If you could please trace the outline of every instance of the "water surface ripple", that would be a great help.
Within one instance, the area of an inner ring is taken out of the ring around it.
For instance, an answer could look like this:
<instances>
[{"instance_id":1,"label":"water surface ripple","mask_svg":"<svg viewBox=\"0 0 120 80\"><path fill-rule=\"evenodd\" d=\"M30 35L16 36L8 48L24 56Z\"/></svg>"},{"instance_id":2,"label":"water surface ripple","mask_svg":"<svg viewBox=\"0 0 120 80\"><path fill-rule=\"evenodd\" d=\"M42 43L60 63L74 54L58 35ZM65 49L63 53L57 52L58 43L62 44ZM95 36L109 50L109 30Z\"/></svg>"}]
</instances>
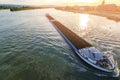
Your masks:
<instances>
[{"instance_id":1,"label":"water surface ripple","mask_svg":"<svg viewBox=\"0 0 120 80\"><path fill-rule=\"evenodd\" d=\"M111 28L109 31L105 31L99 26L103 26L107 25L109 27L106 23L107 22L109 23L113 23L115 27L119 25L120 25L120 23L117 23L113 21L107 20L106 18L90 15L89 14L89 19L90 19L88 23L86 23L88 27L83 28L84 26L80 24L80 17L84 15L69 12L65 12L52 9L45 9L41 10L37 9L39 10L31 10L25 11L11 12L8 10L1 10L0 13L0 80L89 80L114 80L116 79L110 77L106 77L107 74L105 74L102 72L98 71L86 64L80 59L79 59L64 40L54 28L53 26L45 16L46 13L49 13L57 19L62 23L67 26L75 32L80 36L87 40L92 44L98 48L102 50L110 49L111 50L117 54L117 59L119 63L120 59L119 50L120 48L120 38L115 36L119 33L112 33L112 32ZM107 21L105 22L101 23L99 22L98 18L103 19L101 20ZM93 22L94 20L98 20L96 23Z\"/></svg>"}]
</instances>

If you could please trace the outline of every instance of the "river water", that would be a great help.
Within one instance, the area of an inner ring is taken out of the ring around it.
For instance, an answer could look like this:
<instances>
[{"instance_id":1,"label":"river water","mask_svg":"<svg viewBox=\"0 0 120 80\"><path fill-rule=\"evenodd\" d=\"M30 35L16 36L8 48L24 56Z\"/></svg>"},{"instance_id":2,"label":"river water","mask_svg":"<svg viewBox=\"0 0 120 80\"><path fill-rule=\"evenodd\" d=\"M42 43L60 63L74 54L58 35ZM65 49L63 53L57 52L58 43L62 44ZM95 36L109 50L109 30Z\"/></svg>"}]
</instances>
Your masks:
<instances>
[{"instance_id":1,"label":"river water","mask_svg":"<svg viewBox=\"0 0 120 80\"><path fill-rule=\"evenodd\" d=\"M116 22L112 20L108 20L108 19L104 17L94 16L95 15L81 14L61 11L53 9L41 9L36 10L31 10L21 11L11 12L8 10L1 10L0 13L0 80L89 80L115 80L115 78L108 77L111 76L111 75L98 71L86 64L82 61L79 59L60 35L54 28L53 26L45 16L46 13L48 13L56 19L58 20L70 29L93 45L99 49L103 51L107 50L111 50L116 54L115 57L118 62L118 66L120 67L120 38L119 34L120 34L119 30L120 22ZM113 76L117 74L118 70L116 70L116 71L113 75Z\"/></svg>"}]
</instances>

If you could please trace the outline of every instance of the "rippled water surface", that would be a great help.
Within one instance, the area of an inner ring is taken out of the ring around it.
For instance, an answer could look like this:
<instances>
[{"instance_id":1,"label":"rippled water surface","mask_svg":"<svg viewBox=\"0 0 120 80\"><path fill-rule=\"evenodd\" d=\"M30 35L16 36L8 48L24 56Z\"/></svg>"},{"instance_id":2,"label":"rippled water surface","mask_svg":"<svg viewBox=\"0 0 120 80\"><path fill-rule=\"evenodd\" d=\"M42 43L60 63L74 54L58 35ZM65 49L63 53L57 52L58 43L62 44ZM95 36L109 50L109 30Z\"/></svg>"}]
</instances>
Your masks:
<instances>
[{"instance_id":1,"label":"rippled water surface","mask_svg":"<svg viewBox=\"0 0 120 80\"><path fill-rule=\"evenodd\" d=\"M89 42L99 49L104 51L105 50L111 50L117 55L116 58L118 62L118 66L120 66L120 53L120 38L119 33L120 35L119 29L120 23L115 21L109 20L104 17L100 17L86 14L80 14L68 12L59 11L54 9L43 9L39 10L33 10L23 11L11 12L8 10L1 10L0 13L0 80L89 80L114 80L116 79L107 76L107 78L105 73L98 71L86 64L80 59L79 59L64 40L54 28L47 18L45 16L46 13L48 13L72 30L77 34L82 37Z\"/></svg>"}]
</instances>

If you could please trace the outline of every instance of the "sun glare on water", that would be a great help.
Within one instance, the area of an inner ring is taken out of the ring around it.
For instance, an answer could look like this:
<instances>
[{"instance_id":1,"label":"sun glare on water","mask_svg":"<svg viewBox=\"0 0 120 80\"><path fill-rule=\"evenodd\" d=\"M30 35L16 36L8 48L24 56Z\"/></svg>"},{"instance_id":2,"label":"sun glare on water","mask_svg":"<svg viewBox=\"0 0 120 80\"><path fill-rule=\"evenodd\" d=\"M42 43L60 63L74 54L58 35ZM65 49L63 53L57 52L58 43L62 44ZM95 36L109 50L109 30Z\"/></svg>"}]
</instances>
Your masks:
<instances>
[{"instance_id":1,"label":"sun glare on water","mask_svg":"<svg viewBox=\"0 0 120 80\"><path fill-rule=\"evenodd\" d=\"M89 15L87 14L80 14L79 17L79 30L85 30L87 28L89 19Z\"/></svg>"}]
</instances>

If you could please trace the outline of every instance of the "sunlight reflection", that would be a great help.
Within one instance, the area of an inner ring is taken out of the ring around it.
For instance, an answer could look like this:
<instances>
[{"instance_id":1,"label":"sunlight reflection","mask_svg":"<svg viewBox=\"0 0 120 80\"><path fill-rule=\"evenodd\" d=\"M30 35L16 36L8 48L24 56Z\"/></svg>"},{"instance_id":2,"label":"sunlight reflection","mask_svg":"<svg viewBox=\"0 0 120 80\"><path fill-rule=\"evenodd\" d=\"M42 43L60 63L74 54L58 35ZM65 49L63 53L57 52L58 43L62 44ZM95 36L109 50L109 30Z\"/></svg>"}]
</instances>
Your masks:
<instances>
[{"instance_id":1,"label":"sunlight reflection","mask_svg":"<svg viewBox=\"0 0 120 80\"><path fill-rule=\"evenodd\" d=\"M88 24L87 26L89 19L89 15L87 14L80 14L79 17L79 30L83 30L87 28Z\"/></svg>"}]
</instances>

